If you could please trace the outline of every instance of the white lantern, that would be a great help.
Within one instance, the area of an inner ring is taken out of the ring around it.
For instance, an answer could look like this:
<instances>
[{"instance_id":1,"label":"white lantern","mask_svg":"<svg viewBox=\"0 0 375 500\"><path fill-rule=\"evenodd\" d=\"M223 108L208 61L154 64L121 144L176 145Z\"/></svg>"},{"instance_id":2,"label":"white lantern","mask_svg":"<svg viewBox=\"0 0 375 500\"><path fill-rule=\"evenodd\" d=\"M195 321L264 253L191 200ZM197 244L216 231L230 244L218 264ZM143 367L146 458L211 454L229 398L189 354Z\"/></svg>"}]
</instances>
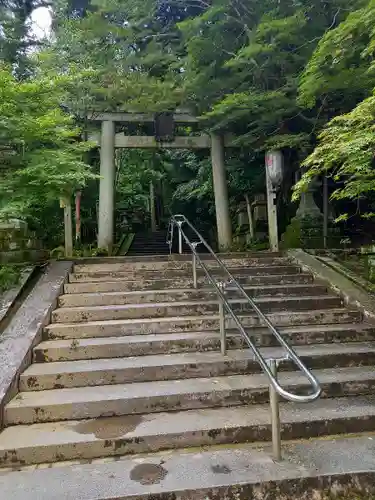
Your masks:
<instances>
[{"instance_id":1,"label":"white lantern","mask_svg":"<svg viewBox=\"0 0 375 500\"><path fill-rule=\"evenodd\" d=\"M283 179L283 155L281 151L277 150L278 151L267 151L265 159L265 164L267 172L267 175L274 190L277 190L280 186Z\"/></svg>"}]
</instances>

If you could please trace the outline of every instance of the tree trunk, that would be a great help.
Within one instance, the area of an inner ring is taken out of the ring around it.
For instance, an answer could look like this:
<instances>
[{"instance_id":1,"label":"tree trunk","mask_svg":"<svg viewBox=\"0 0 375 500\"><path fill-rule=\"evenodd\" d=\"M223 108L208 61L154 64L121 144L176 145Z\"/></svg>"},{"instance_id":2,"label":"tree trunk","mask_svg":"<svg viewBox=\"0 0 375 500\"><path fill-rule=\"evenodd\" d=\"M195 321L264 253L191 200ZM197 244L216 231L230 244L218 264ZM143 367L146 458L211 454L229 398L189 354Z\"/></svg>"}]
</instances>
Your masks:
<instances>
[{"instance_id":1,"label":"tree trunk","mask_svg":"<svg viewBox=\"0 0 375 500\"><path fill-rule=\"evenodd\" d=\"M72 207L70 199L66 198L63 202L64 214L64 219L65 241L65 257L73 257L73 238L72 215Z\"/></svg>"},{"instance_id":2,"label":"tree trunk","mask_svg":"<svg viewBox=\"0 0 375 500\"><path fill-rule=\"evenodd\" d=\"M253 240L255 239L255 235L253 217L252 210L249 198L247 194L245 194L245 196L247 211L249 222L249 232L251 240Z\"/></svg>"}]
</instances>

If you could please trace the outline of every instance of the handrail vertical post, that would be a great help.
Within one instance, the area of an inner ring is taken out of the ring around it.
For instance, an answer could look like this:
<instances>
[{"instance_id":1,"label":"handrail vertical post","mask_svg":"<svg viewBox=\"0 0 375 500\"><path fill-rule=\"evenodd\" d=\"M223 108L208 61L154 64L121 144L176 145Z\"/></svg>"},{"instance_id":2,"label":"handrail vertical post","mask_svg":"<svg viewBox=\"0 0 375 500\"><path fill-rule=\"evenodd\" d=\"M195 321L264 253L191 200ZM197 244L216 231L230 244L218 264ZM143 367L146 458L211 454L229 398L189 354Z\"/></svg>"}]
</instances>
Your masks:
<instances>
[{"instance_id":1,"label":"handrail vertical post","mask_svg":"<svg viewBox=\"0 0 375 500\"><path fill-rule=\"evenodd\" d=\"M197 261L195 253L194 252L192 257L193 261L192 263L193 273L193 286L196 290L197 288Z\"/></svg>"},{"instance_id":2,"label":"handrail vertical post","mask_svg":"<svg viewBox=\"0 0 375 500\"><path fill-rule=\"evenodd\" d=\"M220 328L221 348L221 353L224 357L225 356L227 351L226 340L225 319L225 312L223 300L219 299L219 320Z\"/></svg>"},{"instance_id":3,"label":"handrail vertical post","mask_svg":"<svg viewBox=\"0 0 375 500\"><path fill-rule=\"evenodd\" d=\"M223 300L219 297L219 323L220 335L221 349L221 353L224 357L225 356L227 352L226 332L225 323L225 308ZM218 283L218 285L222 292L225 293L225 284L221 282L222 283Z\"/></svg>"},{"instance_id":4,"label":"handrail vertical post","mask_svg":"<svg viewBox=\"0 0 375 500\"><path fill-rule=\"evenodd\" d=\"M169 247L169 252L171 256L172 253L173 242L174 232L174 224L171 222L170 221L168 228L168 230L167 243Z\"/></svg>"},{"instance_id":5,"label":"handrail vertical post","mask_svg":"<svg viewBox=\"0 0 375 500\"><path fill-rule=\"evenodd\" d=\"M280 412L279 395L270 381L269 390L270 404L271 416L272 436L273 456L276 461L282 461L281 444L281 433ZM268 362L270 370L275 379L277 380L277 359L269 359Z\"/></svg>"},{"instance_id":6,"label":"handrail vertical post","mask_svg":"<svg viewBox=\"0 0 375 500\"><path fill-rule=\"evenodd\" d=\"M178 221L177 224L178 224L179 232L179 254L182 254L183 244L182 230L181 225L182 227L182 221Z\"/></svg>"},{"instance_id":7,"label":"handrail vertical post","mask_svg":"<svg viewBox=\"0 0 375 500\"><path fill-rule=\"evenodd\" d=\"M197 279L197 256L195 252L193 252L192 255L192 263L193 281L193 286L196 290L198 288ZM195 251L199 243L192 243L194 249Z\"/></svg>"}]
</instances>

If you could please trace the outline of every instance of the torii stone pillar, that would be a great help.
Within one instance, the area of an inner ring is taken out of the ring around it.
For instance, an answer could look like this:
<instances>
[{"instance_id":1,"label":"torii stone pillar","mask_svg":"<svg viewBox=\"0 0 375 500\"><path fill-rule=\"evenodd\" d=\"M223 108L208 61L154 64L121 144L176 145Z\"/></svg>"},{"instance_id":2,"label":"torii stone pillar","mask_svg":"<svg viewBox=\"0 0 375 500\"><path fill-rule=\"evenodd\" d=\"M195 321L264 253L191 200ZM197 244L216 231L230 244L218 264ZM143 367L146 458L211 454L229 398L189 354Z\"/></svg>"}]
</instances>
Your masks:
<instances>
[{"instance_id":1,"label":"torii stone pillar","mask_svg":"<svg viewBox=\"0 0 375 500\"><path fill-rule=\"evenodd\" d=\"M229 207L228 194L224 156L224 138L220 135L212 133L211 136L211 153L212 163L213 183L215 199L216 218L217 222L218 240L219 250L229 250L232 244L232 231Z\"/></svg>"},{"instance_id":2,"label":"torii stone pillar","mask_svg":"<svg viewBox=\"0 0 375 500\"><path fill-rule=\"evenodd\" d=\"M111 251L113 244L114 222L114 205L115 165L115 121L102 121L101 137L100 164L99 208L98 229L98 247Z\"/></svg>"}]
</instances>

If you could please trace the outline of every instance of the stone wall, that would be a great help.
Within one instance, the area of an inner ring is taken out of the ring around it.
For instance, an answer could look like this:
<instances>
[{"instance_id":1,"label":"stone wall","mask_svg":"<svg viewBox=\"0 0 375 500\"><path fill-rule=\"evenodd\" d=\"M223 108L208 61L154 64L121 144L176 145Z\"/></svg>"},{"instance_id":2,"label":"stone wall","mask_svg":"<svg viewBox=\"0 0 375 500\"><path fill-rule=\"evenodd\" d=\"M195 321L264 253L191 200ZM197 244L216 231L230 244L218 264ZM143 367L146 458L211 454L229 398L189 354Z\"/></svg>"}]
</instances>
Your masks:
<instances>
[{"instance_id":1,"label":"stone wall","mask_svg":"<svg viewBox=\"0 0 375 500\"><path fill-rule=\"evenodd\" d=\"M37 239L35 233L28 230L27 224L23 221L17 220L12 220L8 221L0 221L0 264L23 262L33 262L45 259L49 253L43 250L41 241Z\"/></svg>"}]
</instances>

